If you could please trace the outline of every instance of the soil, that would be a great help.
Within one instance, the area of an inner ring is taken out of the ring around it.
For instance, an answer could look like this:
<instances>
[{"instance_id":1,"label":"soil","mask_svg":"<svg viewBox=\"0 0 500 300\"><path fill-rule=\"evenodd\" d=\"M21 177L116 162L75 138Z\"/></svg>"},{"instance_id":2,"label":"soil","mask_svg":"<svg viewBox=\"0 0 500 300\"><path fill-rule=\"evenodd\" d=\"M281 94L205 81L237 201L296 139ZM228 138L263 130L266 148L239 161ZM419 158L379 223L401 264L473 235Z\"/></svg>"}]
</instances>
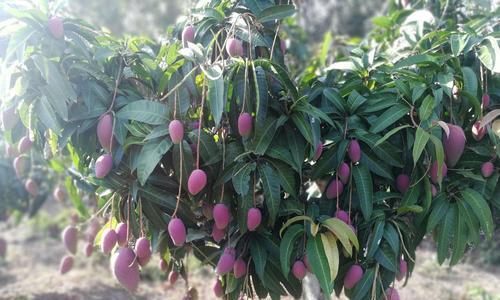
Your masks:
<instances>
[{"instance_id":1,"label":"soil","mask_svg":"<svg viewBox=\"0 0 500 300\"><path fill-rule=\"evenodd\" d=\"M157 267L158 260L151 261L144 272L144 277L137 293L132 295L118 285L110 273L106 257L96 251L91 259L83 256L83 243L78 244L81 252L77 254L74 269L64 276L58 274L59 259L66 253L58 238L51 238L46 234L42 236L34 234L33 226L19 225L10 229L0 230L0 235L8 240L7 260L0 262L0 299L70 300L88 299L92 300L161 299L182 299L185 293L185 284L181 278L173 287L165 283L166 274L161 274ZM402 287L402 283L396 283L402 299L420 300L437 299L500 299L500 268L485 270L470 264L461 264L451 269L437 264L435 252L428 246L418 250L416 270L406 286ZM214 299L212 288L214 280L213 272L207 267L191 267L190 285L196 287L200 299Z\"/></svg>"}]
</instances>

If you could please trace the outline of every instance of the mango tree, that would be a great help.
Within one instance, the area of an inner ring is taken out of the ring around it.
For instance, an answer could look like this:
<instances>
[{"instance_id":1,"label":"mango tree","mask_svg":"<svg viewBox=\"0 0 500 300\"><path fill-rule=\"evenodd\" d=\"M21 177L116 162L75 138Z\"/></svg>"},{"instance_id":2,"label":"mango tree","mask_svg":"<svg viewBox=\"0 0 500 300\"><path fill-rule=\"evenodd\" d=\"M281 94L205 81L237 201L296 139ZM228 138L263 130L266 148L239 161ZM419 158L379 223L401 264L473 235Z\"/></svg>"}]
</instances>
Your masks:
<instances>
[{"instance_id":1,"label":"mango tree","mask_svg":"<svg viewBox=\"0 0 500 300\"><path fill-rule=\"evenodd\" d=\"M38 153L48 148L52 157L47 165L65 165L67 189L87 188L97 195L96 211L89 220L65 232L63 240L72 254L76 234L87 226L88 247L99 246L104 253L111 254L112 274L130 292L138 288L140 267L148 263L152 253L160 253L162 268L187 278L185 259L190 252L203 263L213 266L218 277L214 285L215 295L229 299L289 295L298 298L302 293L301 281L309 270L317 279L325 297L343 292L352 299L400 299L394 283L409 277L415 265L415 250L426 234L431 234L437 242L439 263L457 264L467 249L478 243L482 234L491 238L493 227L490 205L498 205L498 124L492 123L498 115L498 89L499 51L493 12L462 17L450 12L448 5L441 7L439 1L422 1L413 9L392 3L389 16L375 18L376 29L358 46L341 46L330 53L327 39L320 54L293 75L287 68L288 54L285 19L295 14L295 5L266 0L224 1L204 1L192 8L190 16L167 32L169 37L160 42L141 37L117 39L80 20L56 15L44 4L35 9L8 2L1 7L13 17L1 34L11 34L3 65L2 109L5 134L11 144L26 136ZM74 260L72 255L63 258L61 272L68 272ZM99 232L93 220L99 214L109 220ZM74 201L83 218L88 218L87 207L81 201ZM327 55L336 55L334 64L325 67ZM10 118L22 120L8 127ZM194 297L194 290L188 289L186 297Z\"/></svg>"}]
</instances>

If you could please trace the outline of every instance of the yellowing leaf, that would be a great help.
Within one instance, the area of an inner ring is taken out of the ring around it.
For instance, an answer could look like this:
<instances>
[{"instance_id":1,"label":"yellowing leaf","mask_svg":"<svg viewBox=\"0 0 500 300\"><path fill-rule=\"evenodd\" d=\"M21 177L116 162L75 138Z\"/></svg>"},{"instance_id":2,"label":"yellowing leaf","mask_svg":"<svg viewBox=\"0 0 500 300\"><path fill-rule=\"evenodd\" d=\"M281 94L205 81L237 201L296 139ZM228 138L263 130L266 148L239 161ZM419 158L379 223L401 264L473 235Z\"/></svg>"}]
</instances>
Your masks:
<instances>
[{"instance_id":1,"label":"yellowing leaf","mask_svg":"<svg viewBox=\"0 0 500 300\"><path fill-rule=\"evenodd\" d=\"M331 232L321 233L321 237L326 256L329 263L330 269L330 273L332 281L335 280L338 273L339 265L339 253L337 245L337 240Z\"/></svg>"},{"instance_id":2,"label":"yellowing leaf","mask_svg":"<svg viewBox=\"0 0 500 300\"><path fill-rule=\"evenodd\" d=\"M283 226L280 230L280 237L281 237L284 230L285 229L292 224L299 221L310 221L312 224L313 220L310 217L306 216L302 215L304 216L297 216L289 219Z\"/></svg>"}]
</instances>

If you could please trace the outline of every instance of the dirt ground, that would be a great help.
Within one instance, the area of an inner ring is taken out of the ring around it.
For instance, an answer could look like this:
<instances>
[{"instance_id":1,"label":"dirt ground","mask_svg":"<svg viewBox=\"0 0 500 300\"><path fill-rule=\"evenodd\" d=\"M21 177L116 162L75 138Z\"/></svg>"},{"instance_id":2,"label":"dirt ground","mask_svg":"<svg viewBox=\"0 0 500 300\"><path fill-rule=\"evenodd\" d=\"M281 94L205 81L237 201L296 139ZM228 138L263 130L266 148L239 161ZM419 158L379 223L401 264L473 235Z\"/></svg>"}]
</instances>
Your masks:
<instances>
[{"instance_id":1,"label":"dirt ground","mask_svg":"<svg viewBox=\"0 0 500 300\"><path fill-rule=\"evenodd\" d=\"M179 280L172 288L157 278L165 278L164 274L158 277L157 260L153 260L144 272L157 280L142 280L138 293L133 295L121 288L112 277L107 265L107 258L98 252L90 259L85 258L81 251L77 256L74 269L64 276L58 274L59 259L64 255L63 245L56 239L52 239L45 236L34 236L32 227L22 225L9 229L0 230L0 235L7 239L9 248L6 261L0 263L0 299L11 299L22 300L26 299L47 300L97 300L152 299L182 299L185 291L184 280ZM420 249L417 255L418 265L407 287L398 286L402 299L420 300L441 299L446 300L465 299L500 300L500 269L484 270L469 264L462 264L451 269L438 266L434 252L430 249ZM214 299L211 289L214 279L213 273L207 268L199 267L190 271L190 285L196 287L199 293L199 299Z\"/></svg>"}]
</instances>

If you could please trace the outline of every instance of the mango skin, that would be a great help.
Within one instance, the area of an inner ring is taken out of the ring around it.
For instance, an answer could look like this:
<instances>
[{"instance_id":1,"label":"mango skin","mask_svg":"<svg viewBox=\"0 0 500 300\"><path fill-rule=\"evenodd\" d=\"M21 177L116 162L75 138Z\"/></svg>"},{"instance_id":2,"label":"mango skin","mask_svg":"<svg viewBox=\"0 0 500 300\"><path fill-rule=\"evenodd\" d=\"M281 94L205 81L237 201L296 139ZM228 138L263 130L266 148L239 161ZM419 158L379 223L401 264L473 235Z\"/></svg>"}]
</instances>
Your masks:
<instances>
[{"instance_id":1,"label":"mango skin","mask_svg":"<svg viewBox=\"0 0 500 300\"><path fill-rule=\"evenodd\" d=\"M230 219L230 215L229 208L224 204L220 203L216 205L215 204L213 211L213 216L215 223L215 224L218 228L222 230L226 228L229 223Z\"/></svg>"},{"instance_id":2,"label":"mango skin","mask_svg":"<svg viewBox=\"0 0 500 300\"><path fill-rule=\"evenodd\" d=\"M170 137L172 141L174 144L178 144L182 141L184 134L184 128L182 122L178 120L172 120L169 124L169 131Z\"/></svg>"},{"instance_id":3,"label":"mango skin","mask_svg":"<svg viewBox=\"0 0 500 300\"><path fill-rule=\"evenodd\" d=\"M404 194L408 190L410 183L410 179L408 175L404 174L401 174L397 176L396 181L396 186L398 190L399 191Z\"/></svg>"},{"instance_id":4,"label":"mango skin","mask_svg":"<svg viewBox=\"0 0 500 300\"><path fill-rule=\"evenodd\" d=\"M295 261L292 267L292 273L296 279L301 280L305 277L306 273L306 267L302 260L298 260L296 261Z\"/></svg>"},{"instance_id":5,"label":"mango skin","mask_svg":"<svg viewBox=\"0 0 500 300\"><path fill-rule=\"evenodd\" d=\"M226 46L226 50L230 57L240 57L244 55L243 45L242 41L239 40L234 38L229 38L227 41Z\"/></svg>"},{"instance_id":6,"label":"mango skin","mask_svg":"<svg viewBox=\"0 0 500 300\"><path fill-rule=\"evenodd\" d=\"M484 177L487 178L491 177L494 172L494 165L492 162L488 161L488 162L483 163L481 167L481 172Z\"/></svg>"},{"instance_id":7,"label":"mango skin","mask_svg":"<svg viewBox=\"0 0 500 300\"><path fill-rule=\"evenodd\" d=\"M335 212L335 217L339 219L345 223L347 224L351 224L351 221L349 216L347 212L343 210L339 210Z\"/></svg>"},{"instance_id":8,"label":"mango skin","mask_svg":"<svg viewBox=\"0 0 500 300\"><path fill-rule=\"evenodd\" d=\"M385 291L386 296L385 300L400 300L400 297L396 289L395 289L391 287Z\"/></svg>"},{"instance_id":9,"label":"mango skin","mask_svg":"<svg viewBox=\"0 0 500 300\"><path fill-rule=\"evenodd\" d=\"M25 188L31 196L36 197L38 194L38 185L34 180L30 179L28 179L25 183Z\"/></svg>"},{"instance_id":10,"label":"mango skin","mask_svg":"<svg viewBox=\"0 0 500 300\"><path fill-rule=\"evenodd\" d=\"M109 152L111 151L114 143L113 130L113 118L111 114L104 114L99 120L97 126L97 134L98 140L103 149L104 149Z\"/></svg>"},{"instance_id":11,"label":"mango skin","mask_svg":"<svg viewBox=\"0 0 500 300\"><path fill-rule=\"evenodd\" d=\"M344 188L344 186L342 182L339 180L335 179L331 181L326 190L326 197L329 199L333 199L341 196L343 192Z\"/></svg>"},{"instance_id":12,"label":"mango skin","mask_svg":"<svg viewBox=\"0 0 500 300\"><path fill-rule=\"evenodd\" d=\"M67 255L68 256L64 256L61 260L59 268L59 272L62 276L63 275L69 272L72 268L74 264L74 260L73 256Z\"/></svg>"},{"instance_id":13,"label":"mango skin","mask_svg":"<svg viewBox=\"0 0 500 300\"><path fill-rule=\"evenodd\" d=\"M225 231L220 229L214 224L212 230L212 237L214 240L214 241L218 243L223 240L225 235Z\"/></svg>"},{"instance_id":14,"label":"mango skin","mask_svg":"<svg viewBox=\"0 0 500 300\"><path fill-rule=\"evenodd\" d=\"M356 163L360 161L361 157L361 150L359 142L355 139L353 140L351 140L348 146L348 155L353 163Z\"/></svg>"},{"instance_id":15,"label":"mango skin","mask_svg":"<svg viewBox=\"0 0 500 300\"><path fill-rule=\"evenodd\" d=\"M101 244L101 249L104 254L109 254L115 246L117 242L117 238L116 233L114 229L106 228L103 233L102 235Z\"/></svg>"},{"instance_id":16,"label":"mango skin","mask_svg":"<svg viewBox=\"0 0 500 300\"><path fill-rule=\"evenodd\" d=\"M434 184L438 184L438 165L437 161L434 161L431 166L430 170L430 174L431 180ZM443 162L442 169L442 178L445 178L447 174L447 166L445 162Z\"/></svg>"},{"instance_id":17,"label":"mango skin","mask_svg":"<svg viewBox=\"0 0 500 300\"><path fill-rule=\"evenodd\" d=\"M247 214L247 227L249 231L255 231L260 224L262 220L262 216L261 211L257 208L250 208Z\"/></svg>"},{"instance_id":18,"label":"mango skin","mask_svg":"<svg viewBox=\"0 0 500 300\"><path fill-rule=\"evenodd\" d=\"M490 98L489 94L484 94L482 97L482 105L483 109L488 107L490 103Z\"/></svg>"},{"instance_id":19,"label":"mango skin","mask_svg":"<svg viewBox=\"0 0 500 300\"><path fill-rule=\"evenodd\" d=\"M247 271L247 265L245 261L241 258L239 258L235 261L234 265L233 270L235 278L240 278L246 275Z\"/></svg>"},{"instance_id":20,"label":"mango skin","mask_svg":"<svg viewBox=\"0 0 500 300\"><path fill-rule=\"evenodd\" d=\"M361 266L357 264L353 264L348 270L344 279L344 288L348 289L352 289L361 279L363 276L364 272Z\"/></svg>"},{"instance_id":21,"label":"mango skin","mask_svg":"<svg viewBox=\"0 0 500 300\"><path fill-rule=\"evenodd\" d=\"M111 259L110 264L111 269L114 276L122 286L132 293L136 291L140 280L139 273L139 268L134 251L129 248L121 248L116 252L115 252Z\"/></svg>"},{"instance_id":22,"label":"mango skin","mask_svg":"<svg viewBox=\"0 0 500 300\"><path fill-rule=\"evenodd\" d=\"M186 229L184 224L182 220L178 218L172 218L169 223L168 226L168 231L171 239L175 246L183 246L186 240Z\"/></svg>"},{"instance_id":23,"label":"mango skin","mask_svg":"<svg viewBox=\"0 0 500 300\"><path fill-rule=\"evenodd\" d=\"M447 165L450 167L454 167L457 163L462 155L465 148L466 138L464 132L462 128L456 125L448 124L449 129L450 131L448 136L445 135L443 138L443 144L446 160Z\"/></svg>"},{"instance_id":24,"label":"mango skin","mask_svg":"<svg viewBox=\"0 0 500 300\"><path fill-rule=\"evenodd\" d=\"M221 297L224 295L223 287L222 286L222 282L218 279L216 279L216 281L213 287L213 291L216 297L220 298Z\"/></svg>"},{"instance_id":25,"label":"mango skin","mask_svg":"<svg viewBox=\"0 0 500 300\"><path fill-rule=\"evenodd\" d=\"M341 181L344 185L348 183L349 182L350 172L350 168L348 164L344 162L340 165L340 166L338 170L338 176Z\"/></svg>"},{"instance_id":26,"label":"mango skin","mask_svg":"<svg viewBox=\"0 0 500 300\"><path fill-rule=\"evenodd\" d=\"M28 152L32 147L33 142L32 142L28 136L23 136L19 142L18 147L18 151L20 154L24 154Z\"/></svg>"},{"instance_id":27,"label":"mango skin","mask_svg":"<svg viewBox=\"0 0 500 300\"><path fill-rule=\"evenodd\" d=\"M479 141L483 139L487 132L487 128L485 127L481 128L481 121L476 121L473 125L471 130L472 136L474 140Z\"/></svg>"},{"instance_id":28,"label":"mango skin","mask_svg":"<svg viewBox=\"0 0 500 300\"><path fill-rule=\"evenodd\" d=\"M127 243L127 235L128 227L126 223L120 222L117 226L115 230L115 231L117 235L117 241L118 245L122 247L126 245Z\"/></svg>"},{"instance_id":29,"label":"mango skin","mask_svg":"<svg viewBox=\"0 0 500 300\"><path fill-rule=\"evenodd\" d=\"M139 265L143 266L147 264L148 263L150 259L152 254L151 245L148 239L144 237L140 237L136 242L135 248L135 252L138 259Z\"/></svg>"},{"instance_id":30,"label":"mango skin","mask_svg":"<svg viewBox=\"0 0 500 300\"><path fill-rule=\"evenodd\" d=\"M238 119L238 130L240 135L244 137L248 137L251 134L252 130L252 120L253 122L252 116L248 113L245 112L240 115Z\"/></svg>"},{"instance_id":31,"label":"mango skin","mask_svg":"<svg viewBox=\"0 0 500 300\"><path fill-rule=\"evenodd\" d=\"M19 118L16 112L16 108L17 107L13 106L9 108L8 108L3 111L2 112L1 118L3 129L7 131L12 130L17 124L19 120Z\"/></svg>"},{"instance_id":32,"label":"mango skin","mask_svg":"<svg viewBox=\"0 0 500 300\"><path fill-rule=\"evenodd\" d=\"M49 31L54 38L57 39L62 39L64 36L64 25L62 19L61 19L57 17L52 17L54 18L49 19L47 23L47 24Z\"/></svg>"},{"instance_id":33,"label":"mango skin","mask_svg":"<svg viewBox=\"0 0 500 300\"><path fill-rule=\"evenodd\" d=\"M21 178L24 173L26 173L29 167L29 158L25 156L17 156L13 161L13 166L15 171L18 178Z\"/></svg>"},{"instance_id":34,"label":"mango skin","mask_svg":"<svg viewBox=\"0 0 500 300\"><path fill-rule=\"evenodd\" d=\"M76 227L71 225L65 228L61 234L63 243L67 250L68 251L73 254L76 254L77 249L78 237L78 231Z\"/></svg>"},{"instance_id":35,"label":"mango skin","mask_svg":"<svg viewBox=\"0 0 500 300\"><path fill-rule=\"evenodd\" d=\"M407 262L403 259L400 259L398 275L397 273L396 277L399 282L405 278L408 271L408 266Z\"/></svg>"},{"instance_id":36,"label":"mango skin","mask_svg":"<svg viewBox=\"0 0 500 300\"><path fill-rule=\"evenodd\" d=\"M234 268L235 258L235 252L234 248L228 247L226 248L225 248L223 253L220 257L216 267L216 274L220 276L222 276L228 273Z\"/></svg>"},{"instance_id":37,"label":"mango skin","mask_svg":"<svg viewBox=\"0 0 500 300\"><path fill-rule=\"evenodd\" d=\"M107 176L110 172L112 170L113 164L113 160L111 155L109 154L103 154L96 160L95 167L95 176L98 178L103 178Z\"/></svg>"},{"instance_id":38,"label":"mango skin","mask_svg":"<svg viewBox=\"0 0 500 300\"><path fill-rule=\"evenodd\" d=\"M207 176L205 172L203 170L199 169L194 169L196 170L193 170L188 179L188 190L192 195L196 195L204 189L206 185L207 181Z\"/></svg>"},{"instance_id":39,"label":"mango skin","mask_svg":"<svg viewBox=\"0 0 500 300\"><path fill-rule=\"evenodd\" d=\"M183 29L182 34L182 41L183 47L188 47L188 42L191 43L193 43L195 38L195 31L196 33L195 27L191 25L188 25Z\"/></svg>"}]
</instances>

